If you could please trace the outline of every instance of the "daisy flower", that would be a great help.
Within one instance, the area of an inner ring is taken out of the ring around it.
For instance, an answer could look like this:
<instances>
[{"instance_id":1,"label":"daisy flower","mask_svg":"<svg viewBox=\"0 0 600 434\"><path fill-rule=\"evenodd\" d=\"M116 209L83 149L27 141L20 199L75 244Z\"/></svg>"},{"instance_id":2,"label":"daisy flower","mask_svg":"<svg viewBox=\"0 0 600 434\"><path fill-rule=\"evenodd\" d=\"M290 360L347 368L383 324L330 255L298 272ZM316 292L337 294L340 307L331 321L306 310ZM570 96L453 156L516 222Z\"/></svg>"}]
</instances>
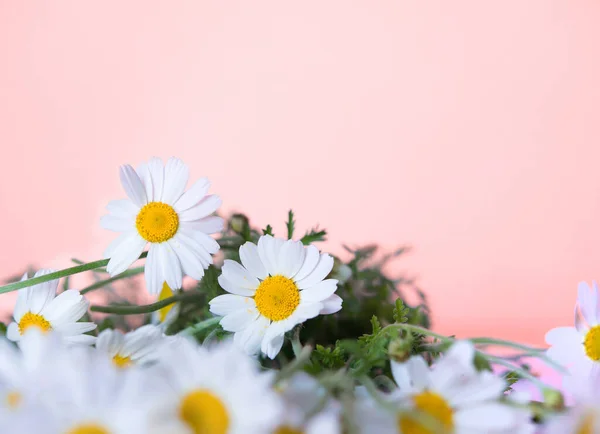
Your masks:
<instances>
[{"instance_id":1,"label":"daisy flower","mask_svg":"<svg viewBox=\"0 0 600 434\"><path fill-rule=\"evenodd\" d=\"M414 415L415 410L428 419L437 423L438 427L449 433L465 434L492 433L509 433L518 421L518 417L511 408L497 401L503 396L506 383L502 379L487 371L477 372L473 367L474 347L469 342L459 341L431 368L421 356L414 356L403 363L392 361L393 377L400 388L384 398L388 405L375 404L372 399L363 404L356 421L365 432L412 434L433 434L430 428Z\"/></svg>"},{"instance_id":2,"label":"daisy flower","mask_svg":"<svg viewBox=\"0 0 600 434\"><path fill-rule=\"evenodd\" d=\"M560 327L550 330L545 337L546 342L551 346L547 351L547 355L571 370L581 375L600 368L600 328L598 298L598 288L595 281L592 288L585 282L581 282L578 286L578 295L575 310L575 327Z\"/></svg>"},{"instance_id":3,"label":"daisy flower","mask_svg":"<svg viewBox=\"0 0 600 434\"><path fill-rule=\"evenodd\" d=\"M266 235L259 238L258 245L248 242L241 246L239 250L241 264L231 260L225 260L218 282L228 294L219 296L210 301L210 310L213 314L223 316L220 323L224 330L234 332L234 341L249 354L256 354L259 350L272 359L279 353L284 341L284 334L298 324L322 314L330 314L341 310L342 299L334 293L337 288L337 279L326 279L333 267L333 258L325 253L320 253L315 246L304 246L301 241L285 240Z\"/></svg>"},{"instance_id":4,"label":"daisy flower","mask_svg":"<svg viewBox=\"0 0 600 434\"><path fill-rule=\"evenodd\" d=\"M180 310L180 303L172 303L152 313L152 323L160 327L165 330L176 320ZM165 281L162 288L157 301L162 301L175 295L178 291L173 291Z\"/></svg>"},{"instance_id":5,"label":"daisy flower","mask_svg":"<svg viewBox=\"0 0 600 434\"><path fill-rule=\"evenodd\" d=\"M148 324L125 334L119 330L107 329L103 330L99 335L96 342L96 349L105 354L119 367L126 367L132 364L144 363L152 358L157 350L164 342L162 330L154 325Z\"/></svg>"},{"instance_id":6,"label":"daisy flower","mask_svg":"<svg viewBox=\"0 0 600 434\"><path fill-rule=\"evenodd\" d=\"M315 378L303 372L298 372L283 384L276 387L283 399L285 410L280 423L274 434L293 434L297 433L310 434L330 433L334 434L342 432L340 420L341 406L337 401L327 398L327 393ZM325 401L322 409L318 409L324 399Z\"/></svg>"},{"instance_id":7,"label":"daisy flower","mask_svg":"<svg viewBox=\"0 0 600 434\"><path fill-rule=\"evenodd\" d=\"M93 322L77 322L84 316L88 309L89 303L77 290L68 289L57 296L58 280L53 280L19 290L13 316L14 321L10 323L7 329L7 337L13 341L19 341L29 328L36 328L44 332L52 330L61 335L66 342L92 344L96 337L83 334L97 328ZM53 270L39 270L34 277L39 277L53 272ZM22 281L27 279L27 274L24 274Z\"/></svg>"},{"instance_id":8,"label":"daisy flower","mask_svg":"<svg viewBox=\"0 0 600 434\"><path fill-rule=\"evenodd\" d=\"M151 243L145 265L145 280L150 294L159 294L164 281L172 288L181 288L183 273L199 281L203 277L204 271L213 261L212 257L219 249L218 243L208 235L221 231L223 227L223 219L212 215L222 203L217 195L206 195L211 183L205 178L200 179L185 192L189 174L188 167L178 158L170 158L164 166L160 159L154 157L147 163L143 163L135 170L129 165L122 166L120 170L121 182L129 199L111 201L107 207L109 214L102 218L101 223L105 229L123 233L105 250L105 257L110 259L107 269L111 276L121 273L137 260L147 244Z\"/></svg>"},{"instance_id":9,"label":"daisy flower","mask_svg":"<svg viewBox=\"0 0 600 434\"><path fill-rule=\"evenodd\" d=\"M151 368L153 375L166 379L170 387L161 393L165 401L161 406L163 412L156 417L177 418L194 434L255 434L272 433L281 417L281 403L270 386L272 376L261 373L259 365L229 341L222 342L210 348L201 347L187 339L183 339L175 346L165 347L155 366Z\"/></svg>"}]
</instances>

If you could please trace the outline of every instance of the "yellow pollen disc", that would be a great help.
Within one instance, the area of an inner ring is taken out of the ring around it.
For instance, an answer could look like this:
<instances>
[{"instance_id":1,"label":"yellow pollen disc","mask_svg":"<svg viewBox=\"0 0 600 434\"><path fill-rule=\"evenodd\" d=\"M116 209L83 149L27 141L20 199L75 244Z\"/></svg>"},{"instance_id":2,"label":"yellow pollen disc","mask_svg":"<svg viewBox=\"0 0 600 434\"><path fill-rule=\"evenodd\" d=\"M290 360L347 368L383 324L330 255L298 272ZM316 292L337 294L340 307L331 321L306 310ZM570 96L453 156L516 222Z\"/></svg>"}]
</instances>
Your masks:
<instances>
[{"instance_id":1,"label":"yellow pollen disc","mask_svg":"<svg viewBox=\"0 0 600 434\"><path fill-rule=\"evenodd\" d=\"M592 434L595 432L593 431L594 425L594 419L593 415L589 414L588 415L584 417L575 434Z\"/></svg>"},{"instance_id":2,"label":"yellow pollen disc","mask_svg":"<svg viewBox=\"0 0 600 434\"><path fill-rule=\"evenodd\" d=\"M111 434L109 430L99 425L95 424L83 424L75 427L68 431L67 430L67 434Z\"/></svg>"},{"instance_id":3,"label":"yellow pollen disc","mask_svg":"<svg viewBox=\"0 0 600 434\"><path fill-rule=\"evenodd\" d=\"M414 407L420 411L434 419L449 433L453 431L453 411L444 398L437 394L429 391L425 391L413 397ZM404 434L436 434L417 420L419 419L405 415L401 415L398 420L400 432Z\"/></svg>"},{"instance_id":4,"label":"yellow pollen disc","mask_svg":"<svg viewBox=\"0 0 600 434\"><path fill-rule=\"evenodd\" d=\"M287 426L282 426L278 428L277 429L274 433L275 434L303 434L303 431L301 430L296 429L286 425Z\"/></svg>"},{"instance_id":5,"label":"yellow pollen disc","mask_svg":"<svg viewBox=\"0 0 600 434\"><path fill-rule=\"evenodd\" d=\"M300 294L297 286L292 280L277 274L276 276L268 277L262 281L256 291L254 299L258 310L263 316L273 321L281 321L291 316L300 303Z\"/></svg>"},{"instance_id":6,"label":"yellow pollen disc","mask_svg":"<svg viewBox=\"0 0 600 434\"><path fill-rule=\"evenodd\" d=\"M227 434L230 423L228 412L225 406L220 399L211 392L207 390L195 390L185 395L182 400L179 412L180 418L192 429L193 434Z\"/></svg>"},{"instance_id":7,"label":"yellow pollen disc","mask_svg":"<svg viewBox=\"0 0 600 434\"><path fill-rule=\"evenodd\" d=\"M591 328L585 335L584 344L586 354L591 360L596 361L600 361L600 325L596 325Z\"/></svg>"},{"instance_id":8,"label":"yellow pollen disc","mask_svg":"<svg viewBox=\"0 0 600 434\"><path fill-rule=\"evenodd\" d=\"M5 401L7 407L12 410L17 408L20 404L22 400L22 397L20 393L13 391L6 394Z\"/></svg>"},{"instance_id":9,"label":"yellow pollen disc","mask_svg":"<svg viewBox=\"0 0 600 434\"><path fill-rule=\"evenodd\" d=\"M147 241L153 243L162 243L172 238L177 232L179 225L179 219L178 215L170 205L160 202L150 202L141 209L136 218L136 228L141 236Z\"/></svg>"},{"instance_id":10,"label":"yellow pollen disc","mask_svg":"<svg viewBox=\"0 0 600 434\"><path fill-rule=\"evenodd\" d=\"M36 327L40 329L43 333L50 331L52 328L50 322L45 319L42 315L31 313L33 312L26 312L21 318L18 324L18 328L21 335L23 335L28 328L32 327Z\"/></svg>"},{"instance_id":11,"label":"yellow pollen disc","mask_svg":"<svg viewBox=\"0 0 600 434\"><path fill-rule=\"evenodd\" d=\"M130 357L124 356L117 354L112 359L115 365L120 368L124 368L129 366L133 363Z\"/></svg>"},{"instance_id":12,"label":"yellow pollen disc","mask_svg":"<svg viewBox=\"0 0 600 434\"><path fill-rule=\"evenodd\" d=\"M158 302L168 298L173 296L174 293L165 281L164 283L161 292L160 291ZM160 323L164 322L168 314L176 303L172 303L158 310L158 315Z\"/></svg>"}]
</instances>

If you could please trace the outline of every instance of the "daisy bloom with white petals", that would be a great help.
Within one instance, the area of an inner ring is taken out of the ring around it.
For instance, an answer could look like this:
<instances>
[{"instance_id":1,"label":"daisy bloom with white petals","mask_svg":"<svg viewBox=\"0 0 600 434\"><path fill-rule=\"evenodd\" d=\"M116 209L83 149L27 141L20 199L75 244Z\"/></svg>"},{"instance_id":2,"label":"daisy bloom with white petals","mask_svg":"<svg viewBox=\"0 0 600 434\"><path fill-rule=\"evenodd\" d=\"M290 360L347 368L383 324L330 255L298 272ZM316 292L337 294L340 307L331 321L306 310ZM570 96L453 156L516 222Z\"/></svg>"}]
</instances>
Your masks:
<instances>
[{"instance_id":1,"label":"daisy bloom with white petals","mask_svg":"<svg viewBox=\"0 0 600 434\"><path fill-rule=\"evenodd\" d=\"M272 433L281 417L282 405L271 387L272 376L261 372L259 365L228 340L209 347L201 347L191 340L183 339L176 346L164 347L157 364L150 368L153 375L165 379L170 386L159 394L165 399L156 417L177 418L194 434L257 434Z\"/></svg>"},{"instance_id":2,"label":"daisy bloom with white petals","mask_svg":"<svg viewBox=\"0 0 600 434\"><path fill-rule=\"evenodd\" d=\"M147 163L143 163L135 170L130 164L120 167L121 182L129 199L111 201L107 207L109 215L102 217L101 224L106 229L123 233L105 250L105 257L110 259L106 269L112 277L121 273L137 260L149 242L150 246L145 265L145 278L148 291L152 294L159 294L165 281L172 288L181 288L183 274L188 275L197 280L202 278L205 270L214 261L211 255L217 253L220 245L208 235L222 231L224 219L212 215L222 203L217 195L206 195L211 183L204 177L195 182L189 190L185 191L189 175L188 167L178 158L170 158L164 166L160 158L153 158Z\"/></svg>"},{"instance_id":3,"label":"daisy bloom with white petals","mask_svg":"<svg viewBox=\"0 0 600 434\"><path fill-rule=\"evenodd\" d=\"M218 281L222 288L231 294L218 296L209 302L212 314L224 316L220 323L224 330L236 333L233 340L249 354L256 354L259 350L272 359L279 353L284 341L284 334L298 324L322 314L330 314L341 310L342 299L334 293L337 288L337 279L325 279L331 272L334 262L330 255L321 252L312 245L304 246L301 241L285 240L265 235L260 237L258 245L248 242L241 246L239 250L241 264L231 260L225 260Z\"/></svg>"},{"instance_id":4,"label":"daisy bloom with white petals","mask_svg":"<svg viewBox=\"0 0 600 434\"><path fill-rule=\"evenodd\" d=\"M77 322L84 316L88 309L89 303L77 290L69 289L57 295L58 280L53 280L19 290L15 307L13 313L14 322L10 323L7 329L7 338L13 341L19 341L29 328L36 328L44 332L53 331L60 335L66 342L89 344L95 342L95 337L83 334L97 328L96 324L92 322ZM40 277L53 272L53 270L39 270L34 277ZM26 273L22 281L27 279Z\"/></svg>"},{"instance_id":5,"label":"daisy bloom with white petals","mask_svg":"<svg viewBox=\"0 0 600 434\"><path fill-rule=\"evenodd\" d=\"M560 327L552 329L545 336L546 342L551 346L547 351L547 355L579 375L584 375L600 368L600 314L598 302L598 288L595 281L592 288L585 282L581 282L578 286L578 295L575 310L575 327Z\"/></svg>"},{"instance_id":6,"label":"daisy bloom with white petals","mask_svg":"<svg viewBox=\"0 0 600 434\"><path fill-rule=\"evenodd\" d=\"M105 353L114 363L117 367L125 367L151 360L157 350L164 342L163 330L149 323L125 334L119 330L107 329L103 330L99 335L96 342L96 349L100 352Z\"/></svg>"},{"instance_id":7,"label":"daisy bloom with white petals","mask_svg":"<svg viewBox=\"0 0 600 434\"><path fill-rule=\"evenodd\" d=\"M414 356L402 363L392 361L392 372L399 389L384 397L395 411L367 399L359 410L356 421L365 432L412 434L433 434L433 431L414 415L417 410L426 418L437 423L439 429L444 429L446 433L467 434L496 433L510 433L520 419L510 407L497 401L503 396L506 385L504 380L487 371L478 372L473 368L474 349L471 343L460 341L455 343L443 357L430 368L421 356Z\"/></svg>"}]
</instances>

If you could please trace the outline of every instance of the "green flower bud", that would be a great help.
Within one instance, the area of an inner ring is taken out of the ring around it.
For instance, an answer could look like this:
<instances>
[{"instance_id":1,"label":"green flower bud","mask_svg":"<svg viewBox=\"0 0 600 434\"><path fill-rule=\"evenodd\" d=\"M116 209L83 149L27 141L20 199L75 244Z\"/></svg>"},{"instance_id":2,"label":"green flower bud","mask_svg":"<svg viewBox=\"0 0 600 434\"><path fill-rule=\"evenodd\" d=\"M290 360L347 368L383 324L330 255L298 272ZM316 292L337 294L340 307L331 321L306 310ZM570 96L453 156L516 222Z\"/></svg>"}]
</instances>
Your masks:
<instances>
[{"instance_id":1,"label":"green flower bud","mask_svg":"<svg viewBox=\"0 0 600 434\"><path fill-rule=\"evenodd\" d=\"M404 362L409 359L411 355L412 343L410 338L406 339L401 338L397 338L390 342L388 349L388 354L390 359L400 363Z\"/></svg>"},{"instance_id":2,"label":"green flower bud","mask_svg":"<svg viewBox=\"0 0 600 434\"><path fill-rule=\"evenodd\" d=\"M564 402L564 398L561 392L555 389L547 388L543 390L544 403L549 407L556 410L560 410L564 409L565 404Z\"/></svg>"},{"instance_id":3,"label":"green flower bud","mask_svg":"<svg viewBox=\"0 0 600 434\"><path fill-rule=\"evenodd\" d=\"M229 225L230 229L234 231L235 233L240 234L244 233L249 224L249 220L245 215L241 214L235 214L230 218Z\"/></svg>"}]
</instances>

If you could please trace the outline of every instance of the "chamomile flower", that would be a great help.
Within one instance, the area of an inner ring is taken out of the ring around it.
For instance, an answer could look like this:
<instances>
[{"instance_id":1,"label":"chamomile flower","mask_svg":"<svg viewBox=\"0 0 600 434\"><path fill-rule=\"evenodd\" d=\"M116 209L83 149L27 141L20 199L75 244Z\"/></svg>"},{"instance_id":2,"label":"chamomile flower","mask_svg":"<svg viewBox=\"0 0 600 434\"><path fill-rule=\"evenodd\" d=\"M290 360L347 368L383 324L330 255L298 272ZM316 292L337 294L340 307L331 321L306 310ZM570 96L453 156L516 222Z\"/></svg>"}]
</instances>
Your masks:
<instances>
[{"instance_id":1,"label":"chamomile flower","mask_svg":"<svg viewBox=\"0 0 600 434\"><path fill-rule=\"evenodd\" d=\"M578 286L578 295L575 310L575 327L560 327L550 330L545 337L547 343L552 346L546 351L548 356L580 375L584 375L594 370L600 369L600 321L598 299L598 287L594 281L592 289L586 282L581 282Z\"/></svg>"},{"instance_id":2,"label":"chamomile flower","mask_svg":"<svg viewBox=\"0 0 600 434\"><path fill-rule=\"evenodd\" d=\"M247 241L239 250L242 265L232 260L225 260L218 282L228 294L219 296L210 301L210 310L213 314L223 316L220 323L224 330L236 333L233 340L249 354L256 354L259 350L272 359L280 352L284 339L284 334L298 324L322 314L330 314L341 310L342 299L334 293L337 288L337 279L326 279L333 267L333 258L325 253L320 253L315 246L305 246L299 241L285 240L266 235L260 238L257 245Z\"/></svg>"},{"instance_id":3,"label":"chamomile flower","mask_svg":"<svg viewBox=\"0 0 600 434\"><path fill-rule=\"evenodd\" d=\"M94 343L95 337L83 334L96 328L96 324L89 322L78 322L88 310L89 303L77 290L69 289L57 295L58 280L53 280L19 290L15 307L13 313L14 322L10 323L7 330L7 337L13 341L19 341L29 328L36 328L44 332L52 330L61 336L66 342L89 344ZM34 277L39 277L51 273L53 270L39 270ZM26 273L22 280L28 279Z\"/></svg>"},{"instance_id":4,"label":"chamomile flower","mask_svg":"<svg viewBox=\"0 0 600 434\"><path fill-rule=\"evenodd\" d=\"M107 329L103 330L99 335L96 342L96 347L98 351L107 355L114 363L117 367L126 367L132 364L143 363L152 359L154 354L164 341L162 330L154 325L148 324L125 334L119 330Z\"/></svg>"},{"instance_id":5,"label":"chamomile flower","mask_svg":"<svg viewBox=\"0 0 600 434\"><path fill-rule=\"evenodd\" d=\"M184 339L175 346L165 347L154 368L155 375L167 380L169 387L161 394L165 400L160 414L167 418L178 418L194 434L260 434L273 432L281 416L281 403L270 386L272 377L260 372L258 364L229 341L223 342L209 348L199 346L190 340Z\"/></svg>"},{"instance_id":6,"label":"chamomile flower","mask_svg":"<svg viewBox=\"0 0 600 434\"><path fill-rule=\"evenodd\" d=\"M152 323L158 326L164 330L176 320L180 310L180 303L172 303L152 313ZM161 291L158 298L158 301L162 301L171 297L175 295L177 291L174 291L170 288L166 282L165 282L162 287Z\"/></svg>"},{"instance_id":7,"label":"chamomile flower","mask_svg":"<svg viewBox=\"0 0 600 434\"><path fill-rule=\"evenodd\" d=\"M374 404L372 400L367 400L360 411L356 421L365 432L412 434L433 434L429 426L424 426L426 422L415 415L415 411L437 423L439 429L449 433L508 433L514 426L517 421L517 417L511 408L498 402L506 386L504 380L487 371L477 372L473 367L474 348L468 342L457 342L450 349L431 369L421 356L413 356L404 363L392 362L393 376L400 388L384 398L388 405Z\"/></svg>"},{"instance_id":8,"label":"chamomile flower","mask_svg":"<svg viewBox=\"0 0 600 434\"><path fill-rule=\"evenodd\" d=\"M135 170L129 165L122 166L120 170L121 181L129 199L111 201L107 207L109 215L102 217L101 224L106 229L123 233L105 250L105 257L110 259L106 270L113 276L125 271L139 257L146 245L150 244L145 266L145 278L148 290L152 294L159 294L164 281L172 288L181 288L183 273L199 281L203 277L204 271L213 261L212 255L219 251L219 244L208 235L221 231L224 219L212 215L222 203L217 195L206 195L211 183L205 178L200 179L186 192L189 173L188 168L180 159L170 158L164 166L160 159L154 157L147 163L143 163Z\"/></svg>"},{"instance_id":9,"label":"chamomile flower","mask_svg":"<svg viewBox=\"0 0 600 434\"><path fill-rule=\"evenodd\" d=\"M303 372L299 372L284 383L276 388L283 399L285 410L278 427L273 434L314 434L327 433L332 434L341 433L342 429L340 421L341 407L337 401L328 398L325 390L313 377Z\"/></svg>"}]
</instances>

